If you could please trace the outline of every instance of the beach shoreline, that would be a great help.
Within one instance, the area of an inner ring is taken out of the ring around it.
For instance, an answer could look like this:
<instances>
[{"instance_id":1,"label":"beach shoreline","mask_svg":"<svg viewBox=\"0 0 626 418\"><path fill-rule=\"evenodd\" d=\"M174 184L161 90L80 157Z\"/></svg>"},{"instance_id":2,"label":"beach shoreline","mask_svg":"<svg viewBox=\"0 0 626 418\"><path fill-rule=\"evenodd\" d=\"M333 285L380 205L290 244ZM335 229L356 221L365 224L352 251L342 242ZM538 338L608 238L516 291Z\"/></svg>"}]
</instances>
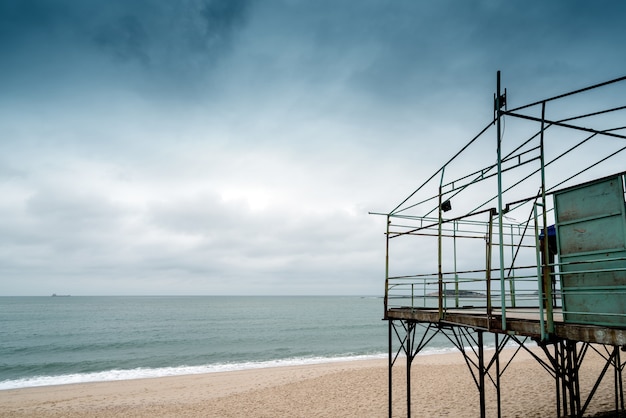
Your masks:
<instances>
[{"instance_id":1,"label":"beach shoreline","mask_svg":"<svg viewBox=\"0 0 626 418\"><path fill-rule=\"evenodd\" d=\"M0 391L0 417L120 417L168 417L172 416L195 417L265 417L292 416L339 417L344 416L379 417L388 415L388 362L387 358L263 368L155 378L45 386ZM421 412L416 416L446 416L469 417L479 416L479 396L474 382L460 352L420 355L414 361L412 371L412 410ZM519 352L502 377L502 416L536 417L555 416L554 380L527 352ZM393 366L393 416L406 416L406 383L404 358ZM589 413L610 411L614 404L612 379L604 378L589 408ZM581 390L594 383L590 380L603 366L600 356L594 355L585 360L581 377ZM488 416L495 414L495 391L490 388L486 392ZM506 348L500 358L504 365L515 350Z\"/></svg>"}]
</instances>

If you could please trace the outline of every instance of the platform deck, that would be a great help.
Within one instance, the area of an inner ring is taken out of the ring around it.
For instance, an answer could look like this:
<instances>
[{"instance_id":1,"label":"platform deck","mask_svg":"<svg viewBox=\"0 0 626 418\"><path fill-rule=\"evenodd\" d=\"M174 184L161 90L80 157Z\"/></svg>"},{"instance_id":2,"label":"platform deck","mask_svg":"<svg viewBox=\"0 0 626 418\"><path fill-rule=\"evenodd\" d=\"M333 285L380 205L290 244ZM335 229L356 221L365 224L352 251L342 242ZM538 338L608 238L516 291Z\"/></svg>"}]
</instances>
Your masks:
<instances>
[{"instance_id":1,"label":"platform deck","mask_svg":"<svg viewBox=\"0 0 626 418\"><path fill-rule=\"evenodd\" d=\"M463 326L503 334L511 334L539 339L541 334L540 308L506 308L505 313L506 317L504 327L502 309L493 309L489 315L484 308L469 308L447 309L443 312L443 318L440 319L438 308L422 308L401 307L387 309L387 320L403 320L452 326ZM602 326L565 323L560 309L555 309L553 313L554 323L554 331L552 335L556 337L571 340L616 346L626 346L626 330ZM544 327L547 327L548 322L544 312Z\"/></svg>"}]
</instances>

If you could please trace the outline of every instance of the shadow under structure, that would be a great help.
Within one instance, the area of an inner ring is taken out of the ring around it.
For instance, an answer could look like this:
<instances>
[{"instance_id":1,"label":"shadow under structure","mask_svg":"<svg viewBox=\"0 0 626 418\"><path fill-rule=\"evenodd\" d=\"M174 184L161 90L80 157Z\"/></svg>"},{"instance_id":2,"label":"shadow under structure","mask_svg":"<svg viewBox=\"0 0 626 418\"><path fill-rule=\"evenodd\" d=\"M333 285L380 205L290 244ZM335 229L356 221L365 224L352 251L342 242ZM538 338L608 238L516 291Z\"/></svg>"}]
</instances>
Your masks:
<instances>
[{"instance_id":1,"label":"shadow under structure","mask_svg":"<svg viewBox=\"0 0 626 418\"><path fill-rule=\"evenodd\" d=\"M436 337L448 339L463 355L477 389L481 417L486 417L486 389L495 390L497 417L502 415L500 387L507 365L499 360L505 346L515 353L528 352L554 379L555 416L584 417L602 379L611 379L615 392L614 415L624 414L623 363L621 352L626 349L626 211L625 198L626 102L626 76L510 109L498 73L492 120L453 156L388 213L372 213L386 217L386 241L384 319L388 321L389 373L389 417L393 409L392 375L395 368L406 374L406 413L411 416L411 365L418 354ZM594 352L602 356L604 365L590 387L583 387L578 376L587 354ZM406 358L405 367L396 365L398 358Z\"/></svg>"}]
</instances>

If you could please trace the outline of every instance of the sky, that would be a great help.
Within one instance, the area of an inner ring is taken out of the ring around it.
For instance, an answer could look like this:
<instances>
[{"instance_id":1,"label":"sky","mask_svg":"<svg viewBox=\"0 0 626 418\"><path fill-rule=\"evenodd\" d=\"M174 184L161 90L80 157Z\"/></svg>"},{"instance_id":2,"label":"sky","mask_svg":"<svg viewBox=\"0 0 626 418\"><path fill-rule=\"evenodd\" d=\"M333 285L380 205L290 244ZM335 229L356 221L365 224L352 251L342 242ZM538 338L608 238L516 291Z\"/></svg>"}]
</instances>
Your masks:
<instances>
[{"instance_id":1,"label":"sky","mask_svg":"<svg viewBox=\"0 0 626 418\"><path fill-rule=\"evenodd\" d=\"M389 211L492 119L496 72L500 69L511 105L526 103L625 75L626 3L620 1L370 0L135 0L81 1L69 0L0 0L0 295L383 295L385 267L385 218L367 213Z\"/></svg>"}]
</instances>

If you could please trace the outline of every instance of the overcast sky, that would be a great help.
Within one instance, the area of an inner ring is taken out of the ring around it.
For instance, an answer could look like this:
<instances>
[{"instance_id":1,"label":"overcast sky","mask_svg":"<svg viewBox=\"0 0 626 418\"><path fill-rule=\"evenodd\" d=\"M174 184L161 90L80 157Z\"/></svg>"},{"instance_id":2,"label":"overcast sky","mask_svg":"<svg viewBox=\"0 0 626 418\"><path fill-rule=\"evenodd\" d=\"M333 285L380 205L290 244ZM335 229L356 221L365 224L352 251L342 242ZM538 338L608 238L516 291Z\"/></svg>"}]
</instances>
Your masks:
<instances>
[{"instance_id":1,"label":"overcast sky","mask_svg":"<svg viewBox=\"0 0 626 418\"><path fill-rule=\"evenodd\" d=\"M511 105L520 105L626 74L626 3L621 1L329 0L134 0L0 0L0 295L227 294L384 294L384 218L368 215L368 211L388 212L492 118L496 71L500 69Z\"/></svg>"}]
</instances>

